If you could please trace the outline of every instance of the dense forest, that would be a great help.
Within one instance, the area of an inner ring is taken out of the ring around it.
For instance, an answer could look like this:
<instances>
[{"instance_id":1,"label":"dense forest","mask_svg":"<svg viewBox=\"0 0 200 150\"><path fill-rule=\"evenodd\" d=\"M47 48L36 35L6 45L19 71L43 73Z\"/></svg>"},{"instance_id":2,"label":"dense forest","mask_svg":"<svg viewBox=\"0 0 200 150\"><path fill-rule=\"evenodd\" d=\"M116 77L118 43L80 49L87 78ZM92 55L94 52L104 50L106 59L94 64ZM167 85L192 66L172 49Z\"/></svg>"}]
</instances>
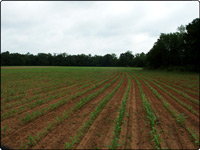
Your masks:
<instances>
[{"instance_id":1,"label":"dense forest","mask_svg":"<svg viewBox=\"0 0 200 150\"><path fill-rule=\"evenodd\" d=\"M200 19L197 18L187 25L178 27L177 32L165 34L166 33L161 33L160 36L151 49L147 54L143 53L138 53L134 55L131 51L129 51L120 54L118 59L115 53L107 54L103 56L97 55L92 56L83 54L75 55L69 55L66 53L54 54L38 53L37 55L29 54L31 53L24 54L4 52L1 53L1 66L54 66L112 66L135 67L144 67L148 69L165 69L169 70L190 71L199 71L199 60L200 34Z\"/></svg>"},{"instance_id":2,"label":"dense forest","mask_svg":"<svg viewBox=\"0 0 200 150\"><path fill-rule=\"evenodd\" d=\"M165 34L163 33L162 32L159 38L154 44L153 48L146 54L146 61L145 66L151 68L156 69L161 68L174 69L182 71L198 71L199 69L199 60L200 52L199 54L200 42L200 19L198 18L192 21L192 22L185 26L181 25L182 26L178 27L178 32Z\"/></svg>"}]
</instances>

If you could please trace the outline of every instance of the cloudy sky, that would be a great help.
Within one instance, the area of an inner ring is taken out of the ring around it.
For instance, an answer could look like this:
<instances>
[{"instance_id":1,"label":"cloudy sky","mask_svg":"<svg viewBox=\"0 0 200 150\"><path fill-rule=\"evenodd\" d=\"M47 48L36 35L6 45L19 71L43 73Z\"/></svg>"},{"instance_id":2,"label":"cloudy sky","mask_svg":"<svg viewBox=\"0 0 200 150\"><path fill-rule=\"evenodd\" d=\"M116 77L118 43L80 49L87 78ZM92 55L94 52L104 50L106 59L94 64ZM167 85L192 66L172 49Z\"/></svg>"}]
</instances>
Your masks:
<instances>
[{"instance_id":1,"label":"cloudy sky","mask_svg":"<svg viewBox=\"0 0 200 150\"><path fill-rule=\"evenodd\" d=\"M60 2L42 1L36 2L32 1L28 2L22 1L2 1L1 6L1 52L8 51L12 53L18 53L25 54L29 52L33 54L42 53L61 53L65 52L68 54L82 54L103 55L113 53L118 55L129 50L134 53L148 52L159 37L160 33L165 33L176 32L179 25L186 25L194 19L199 17L199 3L196 1L162 1L150 1L148 2L128 1L69 1Z\"/></svg>"}]
</instances>

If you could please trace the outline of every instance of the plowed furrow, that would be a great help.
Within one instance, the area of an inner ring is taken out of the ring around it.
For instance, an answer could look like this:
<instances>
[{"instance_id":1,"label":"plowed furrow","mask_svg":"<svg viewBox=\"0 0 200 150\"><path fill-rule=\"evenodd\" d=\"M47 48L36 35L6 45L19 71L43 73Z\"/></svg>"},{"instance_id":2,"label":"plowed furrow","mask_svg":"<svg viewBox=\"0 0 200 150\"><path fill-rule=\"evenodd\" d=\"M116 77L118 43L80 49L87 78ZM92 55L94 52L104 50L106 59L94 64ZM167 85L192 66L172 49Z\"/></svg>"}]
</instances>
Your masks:
<instances>
[{"instance_id":1,"label":"plowed furrow","mask_svg":"<svg viewBox=\"0 0 200 150\"><path fill-rule=\"evenodd\" d=\"M160 132L159 134L160 134L161 139L163 139L163 142L161 142L161 148L165 148L166 147L171 149L174 148L176 149L189 148L193 147L193 144L188 137L188 133L186 132L179 132L179 134L174 134L177 133L173 131L180 129L181 131L181 127L176 123L174 119L168 111L164 107L162 103L153 93L142 80L139 79L145 94L148 100L151 104L151 106L155 112L156 116L158 116L158 119L156 127L157 127ZM187 145L185 144L186 142L187 144ZM183 128L182 130L184 131Z\"/></svg>"},{"instance_id":2,"label":"plowed furrow","mask_svg":"<svg viewBox=\"0 0 200 150\"><path fill-rule=\"evenodd\" d=\"M44 148L47 149L62 149L65 147L65 143L66 141L69 137L73 137L76 133L83 125L89 118L90 114L95 110L96 106L100 103L102 99L104 99L107 94L110 93L119 82L120 81L122 76L119 79L106 90L98 96L93 100L89 102L79 110L73 114L70 118L65 121L49 133L42 139L39 142L36 146L32 147L34 149Z\"/></svg>"},{"instance_id":3,"label":"plowed furrow","mask_svg":"<svg viewBox=\"0 0 200 150\"><path fill-rule=\"evenodd\" d=\"M27 136L31 134L33 135L37 131L39 131L43 129L46 125L54 120L55 120L56 116L60 116L65 110L68 110L74 106L76 102L82 98L91 94L92 93L97 91L101 88L106 84L110 82L111 79L104 83L104 84L81 96L77 98L72 101L70 101L64 105L55 110L48 113L42 116L23 126L20 126L21 120L19 119L15 122L11 122L11 124L16 124L18 125L17 129L13 132L2 139L2 143L6 143L6 144L11 146L12 147L19 147L26 139L27 141ZM18 137L17 139L16 141L16 137ZM12 128L16 128L17 127L14 127Z\"/></svg>"},{"instance_id":4,"label":"plowed furrow","mask_svg":"<svg viewBox=\"0 0 200 150\"><path fill-rule=\"evenodd\" d=\"M112 137L114 129L114 122L118 114L118 112L121 102L122 102L124 93L127 86L127 77L125 77L124 81L118 90L108 103L107 103L102 112L101 112L93 123L84 137L76 148L79 149L88 149L93 148L91 149L100 148L108 148L108 147L110 144Z\"/></svg>"}]
</instances>

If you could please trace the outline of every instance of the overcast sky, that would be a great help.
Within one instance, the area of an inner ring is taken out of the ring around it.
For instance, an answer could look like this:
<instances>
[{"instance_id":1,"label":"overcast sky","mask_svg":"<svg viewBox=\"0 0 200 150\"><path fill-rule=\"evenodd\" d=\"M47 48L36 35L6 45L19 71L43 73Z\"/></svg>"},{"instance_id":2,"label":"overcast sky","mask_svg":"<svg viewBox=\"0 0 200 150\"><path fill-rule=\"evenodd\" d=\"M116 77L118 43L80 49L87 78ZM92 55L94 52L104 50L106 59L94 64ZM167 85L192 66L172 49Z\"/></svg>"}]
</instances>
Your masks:
<instances>
[{"instance_id":1,"label":"overcast sky","mask_svg":"<svg viewBox=\"0 0 200 150\"><path fill-rule=\"evenodd\" d=\"M118 55L129 50L134 54L143 52L147 53L159 37L160 33L165 33L176 32L179 25L186 25L194 19L199 17L199 3L196 1L162 1L151 1L147 2L129 1L69 1L60 2L42 1L37 2L31 1L3 1L1 7L1 52L8 51L12 53L18 53L25 54L29 52L33 54L42 53L61 53L65 52L68 54L83 54L102 55L114 53Z\"/></svg>"}]
</instances>

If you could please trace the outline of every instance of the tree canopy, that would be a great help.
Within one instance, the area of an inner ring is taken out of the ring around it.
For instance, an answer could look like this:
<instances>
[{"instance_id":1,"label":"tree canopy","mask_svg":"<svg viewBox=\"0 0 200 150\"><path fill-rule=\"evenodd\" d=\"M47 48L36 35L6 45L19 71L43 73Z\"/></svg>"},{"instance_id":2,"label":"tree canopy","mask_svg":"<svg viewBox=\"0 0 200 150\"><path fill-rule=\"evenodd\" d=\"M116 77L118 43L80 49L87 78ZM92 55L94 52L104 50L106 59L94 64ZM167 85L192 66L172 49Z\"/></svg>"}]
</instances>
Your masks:
<instances>
[{"instance_id":1,"label":"tree canopy","mask_svg":"<svg viewBox=\"0 0 200 150\"><path fill-rule=\"evenodd\" d=\"M106 67L123 66L137 66L137 64L142 64L141 67L144 67L144 62L141 63L142 59L134 60L134 56L131 51L127 51L127 52L121 54L119 58L117 58L116 54L112 53L113 54L107 54L103 56L97 55L91 56L90 54L88 55L83 54L73 55L68 55L65 53L55 54L53 55L49 53L48 54L44 53L39 53L35 55L29 53L25 54L14 53L10 53L8 51L1 53L1 65L4 66L35 66L33 65L42 66L102 66ZM145 57L145 53L142 53L141 56ZM140 53L138 56L140 57Z\"/></svg>"},{"instance_id":2,"label":"tree canopy","mask_svg":"<svg viewBox=\"0 0 200 150\"><path fill-rule=\"evenodd\" d=\"M162 68L178 68L181 70L194 71L198 71L199 69L199 58L200 36L200 19L198 18L196 19L195 19L185 27L182 25L178 28L178 32L165 34L163 33L162 32L159 38L154 44L154 45L151 50L147 53L146 58L146 67L155 69Z\"/></svg>"}]
</instances>

